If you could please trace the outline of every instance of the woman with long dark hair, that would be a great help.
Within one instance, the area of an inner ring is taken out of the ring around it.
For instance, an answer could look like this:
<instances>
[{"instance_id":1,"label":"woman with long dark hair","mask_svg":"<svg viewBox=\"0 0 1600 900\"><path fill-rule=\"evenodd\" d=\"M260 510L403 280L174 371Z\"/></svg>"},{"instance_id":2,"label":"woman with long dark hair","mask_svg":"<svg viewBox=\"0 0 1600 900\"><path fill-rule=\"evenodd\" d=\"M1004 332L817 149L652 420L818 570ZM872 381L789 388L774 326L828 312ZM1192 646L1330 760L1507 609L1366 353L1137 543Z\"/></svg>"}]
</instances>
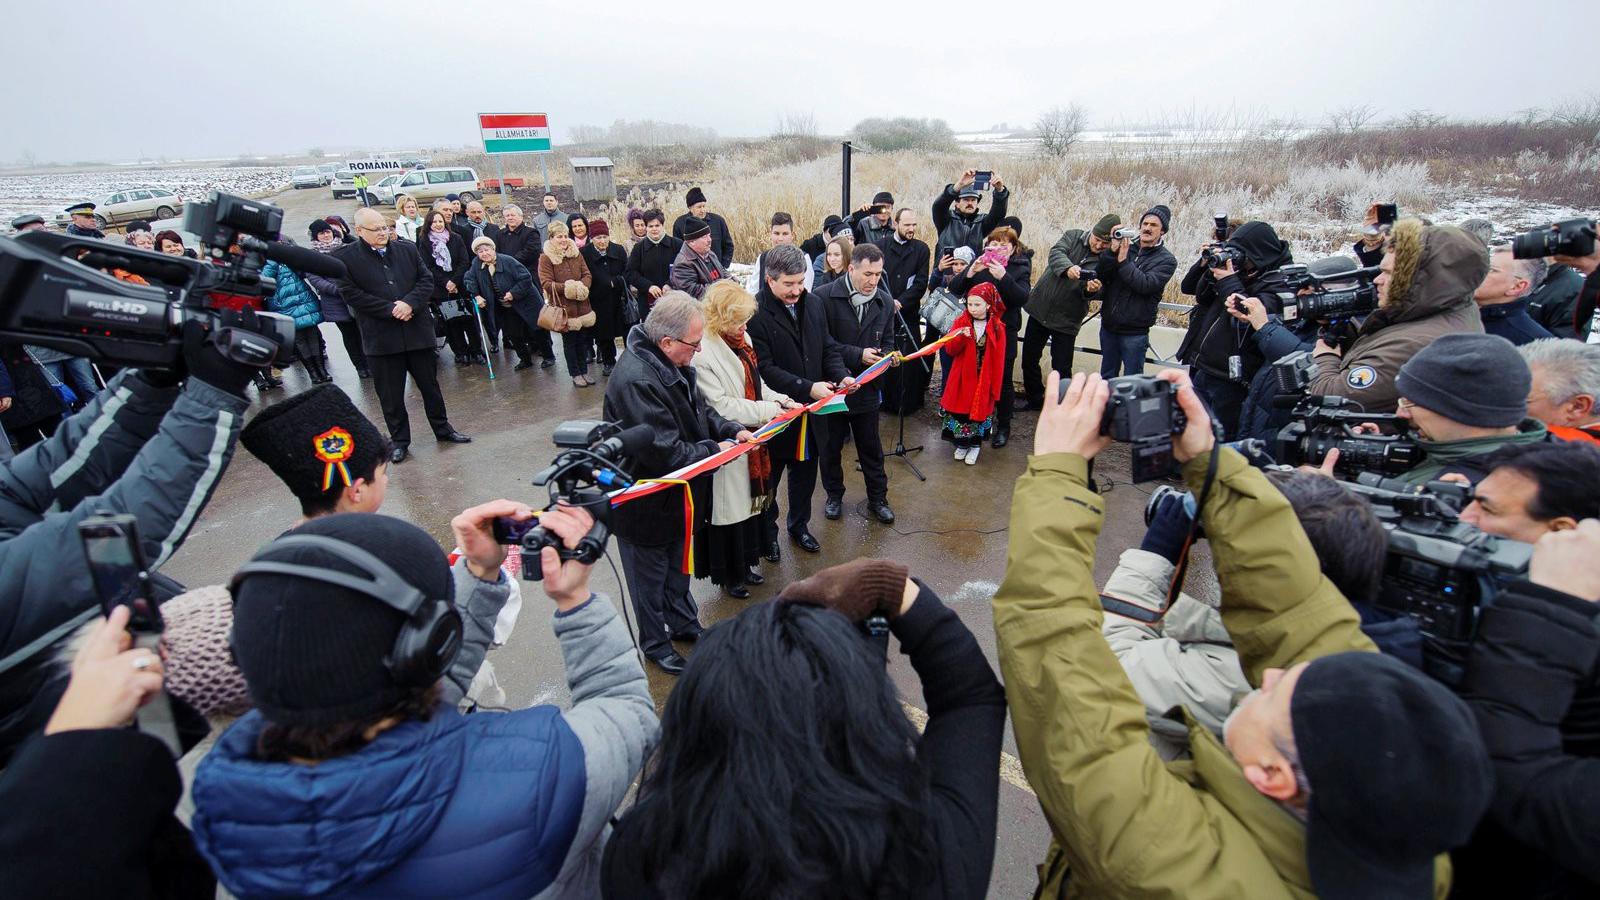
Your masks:
<instances>
[{"instance_id":1,"label":"woman with long dark hair","mask_svg":"<svg viewBox=\"0 0 1600 900\"><path fill-rule=\"evenodd\" d=\"M970 631L927 587L909 579L904 565L863 558L792 584L773 602L757 605L709 629L665 705L660 743L646 768L635 805L621 820L604 854L602 892L611 898L960 898L985 896L993 860L1000 748L1006 712L1004 691ZM886 672L885 648L861 623L884 618L921 679L930 718L919 737Z\"/></svg>"}]
</instances>

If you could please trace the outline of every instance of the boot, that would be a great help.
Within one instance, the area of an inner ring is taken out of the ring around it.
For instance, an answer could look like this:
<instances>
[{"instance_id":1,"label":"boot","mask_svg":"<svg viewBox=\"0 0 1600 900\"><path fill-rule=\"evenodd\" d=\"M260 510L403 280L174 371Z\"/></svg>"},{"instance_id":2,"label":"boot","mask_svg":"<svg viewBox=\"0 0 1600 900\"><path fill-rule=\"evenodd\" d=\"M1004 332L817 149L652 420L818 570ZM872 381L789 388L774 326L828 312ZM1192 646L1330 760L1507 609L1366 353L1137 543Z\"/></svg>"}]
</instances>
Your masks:
<instances>
[{"instance_id":1,"label":"boot","mask_svg":"<svg viewBox=\"0 0 1600 900\"><path fill-rule=\"evenodd\" d=\"M319 384L324 384L332 382L333 378L327 369L327 362L325 357L314 360L313 379L314 383Z\"/></svg>"}]
</instances>

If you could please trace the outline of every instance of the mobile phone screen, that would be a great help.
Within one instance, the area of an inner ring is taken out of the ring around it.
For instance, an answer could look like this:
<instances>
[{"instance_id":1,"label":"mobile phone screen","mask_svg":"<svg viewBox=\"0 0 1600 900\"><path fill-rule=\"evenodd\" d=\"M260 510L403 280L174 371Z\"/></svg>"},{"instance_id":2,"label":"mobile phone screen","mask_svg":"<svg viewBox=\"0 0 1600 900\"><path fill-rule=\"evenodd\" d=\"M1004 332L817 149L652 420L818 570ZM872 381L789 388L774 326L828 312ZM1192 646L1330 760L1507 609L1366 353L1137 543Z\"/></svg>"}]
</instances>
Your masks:
<instances>
[{"instance_id":1,"label":"mobile phone screen","mask_svg":"<svg viewBox=\"0 0 1600 900\"><path fill-rule=\"evenodd\" d=\"M103 611L107 615L118 605L130 606L131 613L128 628L134 632L160 632L163 624L158 609L148 596L145 573L132 534L115 524L79 526L86 556Z\"/></svg>"},{"instance_id":2,"label":"mobile phone screen","mask_svg":"<svg viewBox=\"0 0 1600 900\"><path fill-rule=\"evenodd\" d=\"M527 532L540 524L537 517L521 521L508 517L497 517L492 522L492 531L495 542L505 546L512 546L519 545Z\"/></svg>"},{"instance_id":3,"label":"mobile phone screen","mask_svg":"<svg viewBox=\"0 0 1600 900\"><path fill-rule=\"evenodd\" d=\"M992 171L976 171L974 177L974 184L980 189L987 189L992 179Z\"/></svg>"}]
</instances>

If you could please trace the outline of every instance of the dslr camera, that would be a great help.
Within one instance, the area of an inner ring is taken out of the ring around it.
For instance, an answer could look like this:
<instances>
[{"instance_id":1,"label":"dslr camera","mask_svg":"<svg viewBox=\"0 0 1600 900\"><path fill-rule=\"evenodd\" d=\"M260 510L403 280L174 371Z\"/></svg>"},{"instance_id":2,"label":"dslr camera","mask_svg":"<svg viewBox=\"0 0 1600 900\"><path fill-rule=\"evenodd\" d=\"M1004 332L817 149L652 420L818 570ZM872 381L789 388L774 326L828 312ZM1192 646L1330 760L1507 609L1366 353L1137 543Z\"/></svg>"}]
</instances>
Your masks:
<instances>
[{"instance_id":1,"label":"dslr camera","mask_svg":"<svg viewBox=\"0 0 1600 900\"><path fill-rule=\"evenodd\" d=\"M1307 320L1334 323L1372 313L1378 306L1378 295L1374 279L1382 272L1379 267L1361 268L1333 275L1321 276L1311 273L1305 264L1284 265L1280 270L1290 290L1281 296L1284 322ZM1300 291L1310 288L1310 293L1301 295Z\"/></svg>"},{"instance_id":2,"label":"dslr camera","mask_svg":"<svg viewBox=\"0 0 1600 900\"><path fill-rule=\"evenodd\" d=\"M1359 473L1370 472L1385 476L1397 475L1412 469L1425 458L1425 450L1409 435L1405 421L1395 414L1374 414L1360 411L1354 402L1342 397L1313 395L1301 399L1293 409L1294 419L1279 432L1273 455L1282 465L1319 467L1330 450L1337 449L1341 452L1333 470L1340 479L1355 478ZM1374 435L1355 432L1355 425L1372 424L1388 432Z\"/></svg>"},{"instance_id":3,"label":"dslr camera","mask_svg":"<svg viewBox=\"0 0 1600 900\"><path fill-rule=\"evenodd\" d=\"M1172 452L1172 438L1187 426L1187 418L1177 404L1175 386L1169 382L1147 375L1130 375L1107 380L1110 393L1100 426L1101 434L1132 445L1132 478L1136 481L1148 481L1171 474L1177 468ZM1059 394L1064 397L1069 382L1062 381Z\"/></svg>"},{"instance_id":4,"label":"dslr camera","mask_svg":"<svg viewBox=\"0 0 1600 900\"><path fill-rule=\"evenodd\" d=\"M1237 248L1223 245L1205 247L1201 252L1201 256L1205 263L1206 268L1223 268L1231 263L1237 272L1245 258L1243 251Z\"/></svg>"},{"instance_id":5,"label":"dslr camera","mask_svg":"<svg viewBox=\"0 0 1600 900\"><path fill-rule=\"evenodd\" d=\"M1596 246L1596 223L1595 219L1578 218L1561 221L1549 226L1534 229L1514 236L1511 243L1513 257L1517 259L1543 258L1558 255L1580 257L1592 254Z\"/></svg>"},{"instance_id":6,"label":"dslr camera","mask_svg":"<svg viewBox=\"0 0 1600 900\"><path fill-rule=\"evenodd\" d=\"M283 212L273 205L215 192L208 201L185 204L184 228L201 240L202 259L192 260L69 235L35 231L13 238L0 238L0 339L26 342L121 366L172 369L181 365L183 328L190 319L202 322L219 352L238 363L257 367L269 364L293 344L294 324L288 317L262 311L242 319L235 313L274 291L275 283L259 274L267 259L279 259L298 268L344 270L338 261L312 251L277 243ZM148 284L121 280L108 273L119 269L142 277Z\"/></svg>"}]
</instances>

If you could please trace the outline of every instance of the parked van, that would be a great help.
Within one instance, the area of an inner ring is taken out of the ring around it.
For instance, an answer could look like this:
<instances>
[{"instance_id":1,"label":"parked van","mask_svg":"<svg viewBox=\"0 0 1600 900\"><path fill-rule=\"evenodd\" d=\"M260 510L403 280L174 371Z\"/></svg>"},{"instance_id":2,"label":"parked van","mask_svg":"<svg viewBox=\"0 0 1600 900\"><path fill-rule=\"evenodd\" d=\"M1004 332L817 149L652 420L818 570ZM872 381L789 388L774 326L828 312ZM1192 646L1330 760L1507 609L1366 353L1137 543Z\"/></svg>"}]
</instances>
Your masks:
<instances>
[{"instance_id":1,"label":"parked van","mask_svg":"<svg viewBox=\"0 0 1600 900\"><path fill-rule=\"evenodd\" d=\"M475 169L467 167L440 167L413 170L407 173L397 182L379 187L376 191L378 199L386 205L392 204L397 193L408 195L424 205L453 193L459 195L463 203L481 198L482 188Z\"/></svg>"}]
</instances>

